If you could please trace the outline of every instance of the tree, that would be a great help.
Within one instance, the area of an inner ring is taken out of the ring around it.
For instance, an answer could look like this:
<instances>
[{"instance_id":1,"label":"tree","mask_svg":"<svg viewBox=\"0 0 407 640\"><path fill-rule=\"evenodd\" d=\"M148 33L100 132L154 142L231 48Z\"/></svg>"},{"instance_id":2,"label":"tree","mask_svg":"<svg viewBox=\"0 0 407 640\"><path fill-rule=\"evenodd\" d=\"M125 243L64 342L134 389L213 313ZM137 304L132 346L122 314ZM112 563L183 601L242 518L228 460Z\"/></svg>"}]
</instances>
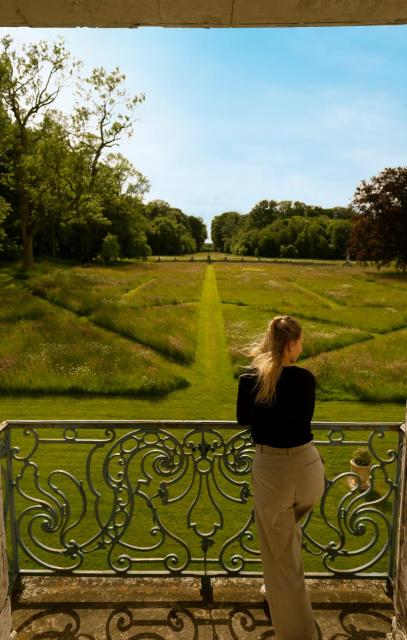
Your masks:
<instances>
[{"instance_id":1,"label":"tree","mask_svg":"<svg viewBox=\"0 0 407 640\"><path fill-rule=\"evenodd\" d=\"M273 200L262 200L255 205L252 209L248 215L248 223L249 227L253 227L259 229L261 229L270 224L275 220L276 220L279 214L278 207L278 203Z\"/></svg>"},{"instance_id":2,"label":"tree","mask_svg":"<svg viewBox=\"0 0 407 640\"><path fill-rule=\"evenodd\" d=\"M77 257L87 259L95 250L100 251L102 240L111 225L109 218L105 216L104 206L108 189L115 188L112 180L105 180L107 174L116 178L120 173L114 165L104 171L116 154L108 153L126 136L131 136L136 105L145 98L143 94L129 97L123 86L125 76L116 68L110 73L101 68L94 69L87 79L76 77L78 101L71 116L65 116L51 108L70 78L78 71L79 63L72 60L61 39L52 45L43 41L23 47L20 56L12 47L12 40L7 36L1 42L3 50L0 56L0 106L11 120L10 137L12 185L16 195L16 210L20 223L23 246L23 267L28 270L33 264L33 250L35 237L47 223L51 232L51 253L56 253L56 229L63 230L67 241L76 234L81 238L75 245ZM130 179L137 175L140 193L148 188L146 180L122 159L121 164ZM94 234L84 233L91 228Z\"/></svg>"},{"instance_id":3,"label":"tree","mask_svg":"<svg viewBox=\"0 0 407 640\"><path fill-rule=\"evenodd\" d=\"M88 178L91 183L87 186L91 189L95 181L104 152L112 147L117 146L124 136L131 137L133 129L134 111L138 103L144 101L145 95L141 94L130 97L123 87L126 76L116 67L111 73L102 68L95 68L89 77L77 83L77 94L80 99L80 103L76 105L73 116L73 130L77 145L87 152L89 164L89 173Z\"/></svg>"},{"instance_id":4,"label":"tree","mask_svg":"<svg viewBox=\"0 0 407 640\"><path fill-rule=\"evenodd\" d=\"M288 244L290 245L281 245L280 250L280 256L283 258L296 258L298 254L296 249L294 245L292 244Z\"/></svg>"},{"instance_id":5,"label":"tree","mask_svg":"<svg viewBox=\"0 0 407 640\"><path fill-rule=\"evenodd\" d=\"M258 252L260 256L267 257L275 257L279 256L279 252L280 248L277 240L276 235L273 231L273 225L270 225L260 230L259 235Z\"/></svg>"},{"instance_id":6,"label":"tree","mask_svg":"<svg viewBox=\"0 0 407 640\"><path fill-rule=\"evenodd\" d=\"M20 224L23 247L23 267L27 269L33 265L33 239L41 224L38 212L31 210L28 191L33 166L32 157L35 152L35 146L41 136L40 120L42 115L55 101L77 66L66 49L61 39L51 45L44 41L23 46L23 52L20 56L12 47L12 38L5 37L0 41L3 49L0 55L0 102L13 124L11 143L13 154L13 175L17 201L16 205Z\"/></svg>"},{"instance_id":7,"label":"tree","mask_svg":"<svg viewBox=\"0 0 407 640\"><path fill-rule=\"evenodd\" d=\"M171 206L168 202L161 200L155 200L145 204L144 209L147 217L150 222L147 233L148 242L154 255L179 255L187 253L194 253L197 249L197 244L193 236L190 221L190 217L185 214L179 209Z\"/></svg>"},{"instance_id":8,"label":"tree","mask_svg":"<svg viewBox=\"0 0 407 640\"><path fill-rule=\"evenodd\" d=\"M176 222L169 217L163 216L157 216L154 219L150 228L148 238L153 254L160 255L175 255L180 254L180 241Z\"/></svg>"},{"instance_id":9,"label":"tree","mask_svg":"<svg viewBox=\"0 0 407 640\"><path fill-rule=\"evenodd\" d=\"M6 219L9 212L10 206L2 196L0 196L0 252L2 251L6 240L6 233L4 229L4 223Z\"/></svg>"},{"instance_id":10,"label":"tree","mask_svg":"<svg viewBox=\"0 0 407 640\"><path fill-rule=\"evenodd\" d=\"M197 251L202 251L205 241L207 237L207 229L201 217L197 217L191 215L187 217L192 236L195 241Z\"/></svg>"},{"instance_id":11,"label":"tree","mask_svg":"<svg viewBox=\"0 0 407 640\"><path fill-rule=\"evenodd\" d=\"M225 212L216 216L212 219L211 230L211 237L216 251L229 252L231 251L231 246L234 237L240 226L243 216L236 212Z\"/></svg>"},{"instance_id":12,"label":"tree","mask_svg":"<svg viewBox=\"0 0 407 640\"><path fill-rule=\"evenodd\" d=\"M230 248L231 252L240 255L254 255L256 248L258 247L260 230L254 228L247 230L241 227L239 227L233 236L231 240L231 244Z\"/></svg>"},{"instance_id":13,"label":"tree","mask_svg":"<svg viewBox=\"0 0 407 640\"><path fill-rule=\"evenodd\" d=\"M350 226L351 226L349 219L345 219L335 218L329 222L327 226L327 230L329 237L329 241L330 257L337 259L346 257L348 243L349 241Z\"/></svg>"},{"instance_id":14,"label":"tree","mask_svg":"<svg viewBox=\"0 0 407 640\"><path fill-rule=\"evenodd\" d=\"M351 254L358 260L364 262L374 262L378 267L387 265L395 260L397 268L404 270L407 268L407 167L386 168L377 175L369 180L362 181L355 191L352 202L355 215L352 220L349 247Z\"/></svg>"},{"instance_id":15,"label":"tree","mask_svg":"<svg viewBox=\"0 0 407 640\"><path fill-rule=\"evenodd\" d=\"M109 263L118 259L120 254L120 247L117 236L114 234L108 233L105 237L102 245L101 256L106 263Z\"/></svg>"}]
</instances>

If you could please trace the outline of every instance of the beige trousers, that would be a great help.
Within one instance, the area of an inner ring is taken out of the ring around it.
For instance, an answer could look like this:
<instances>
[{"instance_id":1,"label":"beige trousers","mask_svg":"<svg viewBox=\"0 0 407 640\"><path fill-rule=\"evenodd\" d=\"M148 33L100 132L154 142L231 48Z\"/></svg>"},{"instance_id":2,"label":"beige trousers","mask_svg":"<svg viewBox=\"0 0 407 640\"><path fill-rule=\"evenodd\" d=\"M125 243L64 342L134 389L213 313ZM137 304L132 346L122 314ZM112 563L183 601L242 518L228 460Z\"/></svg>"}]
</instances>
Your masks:
<instances>
[{"instance_id":1,"label":"beige trousers","mask_svg":"<svg viewBox=\"0 0 407 640\"><path fill-rule=\"evenodd\" d=\"M255 518L263 567L264 581L276 640L317 640L318 634L314 619L310 600L305 584L302 554L302 533L299 521L309 512L322 496L325 485L325 469L317 448L310 442L301 446L281 449L257 444L252 469Z\"/></svg>"}]
</instances>

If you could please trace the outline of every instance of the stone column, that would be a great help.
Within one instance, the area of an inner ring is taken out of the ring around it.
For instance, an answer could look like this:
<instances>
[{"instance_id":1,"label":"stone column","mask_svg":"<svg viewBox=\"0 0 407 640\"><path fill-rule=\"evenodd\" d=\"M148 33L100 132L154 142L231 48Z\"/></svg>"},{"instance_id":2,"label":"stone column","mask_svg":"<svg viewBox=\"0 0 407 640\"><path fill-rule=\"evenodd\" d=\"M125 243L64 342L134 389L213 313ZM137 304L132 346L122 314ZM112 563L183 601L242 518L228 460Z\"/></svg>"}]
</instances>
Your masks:
<instances>
[{"instance_id":1,"label":"stone column","mask_svg":"<svg viewBox=\"0 0 407 640\"><path fill-rule=\"evenodd\" d=\"M404 434L401 467L400 490L400 498L398 528L398 545L396 561L394 600L395 615L392 622L392 633L387 634L387 640L407 640L407 450L407 411L405 425L402 427Z\"/></svg>"},{"instance_id":2,"label":"stone column","mask_svg":"<svg viewBox=\"0 0 407 640\"><path fill-rule=\"evenodd\" d=\"M8 596L8 566L7 559L6 538L4 526L3 511L3 503L1 485L1 469L0 471L0 640L9 640L11 637L11 630L12 624L10 599Z\"/></svg>"}]
</instances>

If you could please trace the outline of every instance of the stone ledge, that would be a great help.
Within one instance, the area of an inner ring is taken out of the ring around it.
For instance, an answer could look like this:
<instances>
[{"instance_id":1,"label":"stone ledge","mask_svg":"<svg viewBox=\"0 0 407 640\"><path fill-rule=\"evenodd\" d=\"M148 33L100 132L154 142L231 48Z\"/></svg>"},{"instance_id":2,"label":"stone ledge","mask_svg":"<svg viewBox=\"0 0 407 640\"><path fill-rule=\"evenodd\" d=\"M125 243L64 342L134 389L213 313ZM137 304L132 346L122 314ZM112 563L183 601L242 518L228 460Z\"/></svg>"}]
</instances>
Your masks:
<instances>
[{"instance_id":1,"label":"stone ledge","mask_svg":"<svg viewBox=\"0 0 407 640\"><path fill-rule=\"evenodd\" d=\"M146 602L201 601L200 593L201 583L199 578L173 577L164 578L96 577L51 577L24 577L23 582L23 592L18 598L18 604L39 604L43 602L75 603L88 602L102 603L123 602ZM385 592L385 580L370 580L308 579L306 583L312 602L327 603L362 603L387 604L392 607L392 600ZM243 584L246 602L257 602L261 599L259 589L262 583L261 578L212 578L214 602L241 601Z\"/></svg>"},{"instance_id":2,"label":"stone ledge","mask_svg":"<svg viewBox=\"0 0 407 640\"><path fill-rule=\"evenodd\" d=\"M154 638L158 640L263 640L274 637L274 630L263 609L263 599L259 591L262 580L258 578L213 578L214 602L205 605L200 594L201 581L195 578L95 578L30 577L23 580L24 591L13 603L13 628L16 632L16 640L32 640L36 638L104 640L134 640L138 638ZM394 613L392 601L384 592L385 580L311 580L307 581L318 631L318 640L337 640L341 638L351 640L385 640L391 630ZM392 636L390 640L401 640Z\"/></svg>"}]
</instances>

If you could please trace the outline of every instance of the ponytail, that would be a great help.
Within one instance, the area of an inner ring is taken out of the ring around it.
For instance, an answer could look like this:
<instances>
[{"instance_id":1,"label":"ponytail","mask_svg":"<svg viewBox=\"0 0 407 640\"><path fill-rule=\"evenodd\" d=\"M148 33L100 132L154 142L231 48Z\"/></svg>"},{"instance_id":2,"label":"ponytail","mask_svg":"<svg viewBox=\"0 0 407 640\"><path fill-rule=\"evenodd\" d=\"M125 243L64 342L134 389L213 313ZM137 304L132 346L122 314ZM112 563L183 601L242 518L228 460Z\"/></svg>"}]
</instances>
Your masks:
<instances>
[{"instance_id":1,"label":"ponytail","mask_svg":"<svg viewBox=\"0 0 407 640\"><path fill-rule=\"evenodd\" d=\"M277 383L280 377L283 367L282 363L285 347L290 340L298 340L301 336L302 330L300 324L293 318L289 316L275 316L270 322L266 331L260 340L253 343L245 352L252 358L252 362L249 368L254 369L258 376L256 402L260 403L271 404L275 396Z\"/></svg>"}]
</instances>

